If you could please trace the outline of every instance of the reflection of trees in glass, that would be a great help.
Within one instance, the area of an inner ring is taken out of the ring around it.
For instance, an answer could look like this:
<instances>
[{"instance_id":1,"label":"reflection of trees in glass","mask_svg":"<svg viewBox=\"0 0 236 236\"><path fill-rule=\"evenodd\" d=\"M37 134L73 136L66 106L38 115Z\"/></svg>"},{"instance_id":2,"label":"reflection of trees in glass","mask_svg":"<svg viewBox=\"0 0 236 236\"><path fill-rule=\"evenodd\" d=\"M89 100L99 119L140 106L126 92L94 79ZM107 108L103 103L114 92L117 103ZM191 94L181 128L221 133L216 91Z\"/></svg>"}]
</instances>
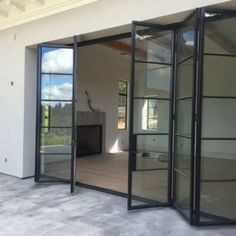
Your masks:
<instances>
[{"instance_id":1,"label":"reflection of trees in glass","mask_svg":"<svg viewBox=\"0 0 236 236\"><path fill-rule=\"evenodd\" d=\"M42 127L43 125L42 132L41 145L59 145L61 144L66 145L71 144L71 128L62 128L65 127L71 127L72 123L72 103L68 103L54 102L46 103L46 102L42 104Z\"/></svg>"},{"instance_id":2,"label":"reflection of trees in glass","mask_svg":"<svg viewBox=\"0 0 236 236\"><path fill-rule=\"evenodd\" d=\"M64 104L56 102L49 102L51 103L46 103L42 104L42 126L51 126L48 128L53 127L63 127L68 126L70 127L72 123L72 103L64 103ZM49 113L48 111L49 109Z\"/></svg>"},{"instance_id":3,"label":"reflection of trees in glass","mask_svg":"<svg viewBox=\"0 0 236 236\"><path fill-rule=\"evenodd\" d=\"M50 131L45 133L44 130L45 129L42 129L41 144L42 146L55 145L70 145L71 143L71 129L67 128L52 128L49 130Z\"/></svg>"}]
</instances>

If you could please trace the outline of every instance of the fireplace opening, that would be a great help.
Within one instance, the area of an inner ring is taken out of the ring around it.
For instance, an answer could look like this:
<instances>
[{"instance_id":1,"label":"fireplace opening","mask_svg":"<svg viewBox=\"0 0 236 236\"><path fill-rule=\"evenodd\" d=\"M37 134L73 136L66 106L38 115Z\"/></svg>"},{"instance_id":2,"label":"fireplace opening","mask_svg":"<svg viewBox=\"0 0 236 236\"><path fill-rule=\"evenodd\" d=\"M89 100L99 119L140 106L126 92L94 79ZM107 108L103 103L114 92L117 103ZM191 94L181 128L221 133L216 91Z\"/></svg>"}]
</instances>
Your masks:
<instances>
[{"instance_id":1,"label":"fireplace opening","mask_svg":"<svg viewBox=\"0 0 236 236\"><path fill-rule=\"evenodd\" d=\"M98 154L102 153L102 125L79 125L81 126L77 126L77 138L78 136L77 145L77 158L79 157L83 157L85 156Z\"/></svg>"}]
</instances>

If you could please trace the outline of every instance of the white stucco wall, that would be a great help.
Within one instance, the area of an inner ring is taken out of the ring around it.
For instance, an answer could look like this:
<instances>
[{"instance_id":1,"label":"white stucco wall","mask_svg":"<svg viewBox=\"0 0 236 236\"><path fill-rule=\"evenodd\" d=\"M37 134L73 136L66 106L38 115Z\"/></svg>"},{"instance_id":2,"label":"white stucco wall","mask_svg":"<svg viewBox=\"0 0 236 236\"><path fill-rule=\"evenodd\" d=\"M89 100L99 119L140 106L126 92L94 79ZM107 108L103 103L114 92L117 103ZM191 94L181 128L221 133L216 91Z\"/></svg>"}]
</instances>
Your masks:
<instances>
[{"instance_id":1,"label":"white stucco wall","mask_svg":"<svg viewBox=\"0 0 236 236\"><path fill-rule=\"evenodd\" d=\"M176 1L170 0L163 1L159 0L101 0L96 3L41 19L22 25L4 30L0 32L0 103L1 111L0 122L1 126L0 139L0 172L20 177L26 177L34 174L34 153L35 149L33 140L35 129L35 75L32 63L35 59L30 56L26 56L26 46L73 36L112 28L129 24L133 20L147 20L188 10L203 6L227 1L223 0L193 0L189 1L181 0ZM14 86L10 85L13 80ZM32 66L32 70L27 68Z\"/></svg>"}]
</instances>

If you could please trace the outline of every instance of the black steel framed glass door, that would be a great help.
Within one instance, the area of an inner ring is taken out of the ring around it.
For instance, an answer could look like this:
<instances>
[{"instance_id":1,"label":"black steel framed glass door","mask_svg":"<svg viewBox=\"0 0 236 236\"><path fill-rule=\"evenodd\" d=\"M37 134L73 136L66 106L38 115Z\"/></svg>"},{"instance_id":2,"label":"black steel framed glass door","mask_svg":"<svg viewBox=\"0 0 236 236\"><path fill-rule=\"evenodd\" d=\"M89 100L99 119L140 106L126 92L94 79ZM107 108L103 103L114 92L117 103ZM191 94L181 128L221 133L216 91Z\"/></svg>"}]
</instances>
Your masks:
<instances>
[{"instance_id":1,"label":"black steel framed glass door","mask_svg":"<svg viewBox=\"0 0 236 236\"><path fill-rule=\"evenodd\" d=\"M175 115L174 136L174 143L173 150L174 154L173 161L173 203L177 210L191 223L193 223L193 193L194 185L193 187L194 179L194 146L195 124L195 100L196 78L196 17L197 15L195 11L183 22L176 32L176 70L175 87L174 110Z\"/></svg>"},{"instance_id":2,"label":"black steel framed glass door","mask_svg":"<svg viewBox=\"0 0 236 236\"><path fill-rule=\"evenodd\" d=\"M74 47L62 45L39 45L38 50L38 77L37 116L36 159L35 182L66 182L71 183L71 190L73 193L74 185L75 159L76 141L76 128L75 124L76 118L76 111L75 107L76 101L76 70L75 65L77 45L75 39Z\"/></svg>"},{"instance_id":3,"label":"black steel framed glass door","mask_svg":"<svg viewBox=\"0 0 236 236\"><path fill-rule=\"evenodd\" d=\"M172 93L173 57L173 31L168 28L163 26L136 22L133 22L132 31L132 54L130 114L130 139L129 162L128 191L128 209L133 209L157 206L167 206L170 202L171 172L170 166L171 164L171 154L170 150L172 115Z\"/></svg>"},{"instance_id":4,"label":"black steel framed glass door","mask_svg":"<svg viewBox=\"0 0 236 236\"><path fill-rule=\"evenodd\" d=\"M231 224L236 224L236 127L235 123L236 117L236 81L235 77L236 71L236 36L235 32L236 20L236 11L215 9L201 9L200 21L201 29L199 38L201 43L199 59L200 63L199 73L198 100L198 111L197 144L196 149L198 158L196 165L196 225L202 225Z\"/></svg>"}]
</instances>

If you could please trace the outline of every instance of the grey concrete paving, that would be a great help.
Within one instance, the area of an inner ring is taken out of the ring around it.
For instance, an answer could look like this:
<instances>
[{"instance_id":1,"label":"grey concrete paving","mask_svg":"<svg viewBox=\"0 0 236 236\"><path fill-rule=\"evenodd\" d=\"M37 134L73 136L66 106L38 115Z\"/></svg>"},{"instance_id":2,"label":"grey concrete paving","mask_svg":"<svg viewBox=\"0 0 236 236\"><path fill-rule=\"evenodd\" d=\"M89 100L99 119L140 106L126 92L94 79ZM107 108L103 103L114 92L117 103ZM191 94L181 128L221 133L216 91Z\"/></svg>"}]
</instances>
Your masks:
<instances>
[{"instance_id":1,"label":"grey concrete paving","mask_svg":"<svg viewBox=\"0 0 236 236\"><path fill-rule=\"evenodd\" d=\"M168 208L162 209L157 209L128 212L126 209L126 199L124 198L91 190L80 188L77 194L72 196L69 192L69 186L65 185L36 185L32 179L21 180L16 178L3 175L0 175L0 236L69 236L73 235L82 236L116 236L120 235L125 236L218 236L232 236L236 235L236 227L231 226L225 227L210 227L198 228L189 226L175 211Z\"/></svg>"}]
</instances>

